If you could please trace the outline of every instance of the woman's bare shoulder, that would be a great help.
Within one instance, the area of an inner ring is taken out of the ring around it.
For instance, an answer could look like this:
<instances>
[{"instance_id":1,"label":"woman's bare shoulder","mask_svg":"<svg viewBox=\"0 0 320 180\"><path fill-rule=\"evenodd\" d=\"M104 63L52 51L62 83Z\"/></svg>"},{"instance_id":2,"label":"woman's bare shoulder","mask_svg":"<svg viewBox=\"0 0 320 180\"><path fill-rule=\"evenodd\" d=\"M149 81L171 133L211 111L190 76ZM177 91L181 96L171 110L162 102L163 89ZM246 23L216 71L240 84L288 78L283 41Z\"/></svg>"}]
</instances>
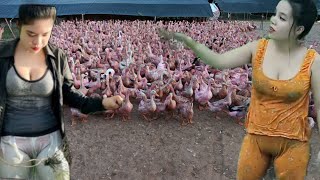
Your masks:
<instances>
[{"instance_id":1,"label":"woman's bare shoulder","mask_svg":"<svg viewBox=\"0 0 320 180\"><path fill-rule=\"evenodd\" d=\"M246 46L250 49L252 57L255 55L258 49L259 43L262 42L260 41L265 39L263 39L259 39L252 41L246 44L245 46Z\"/></svg>"},{"instance_id":2,"label":"woman's bare shoulder","mask_svg":"<svg viewBox=\"0 0 320 180\"><path fill-rule=\"evenodd\" d=\"M315 58L312 65L311 70L312 72L316 71L320 71L320 57L318 53L319 52L315 52Z\"/></svg>"},{"instance_id":3,"label":"woman's bare shoulder","mask_svg":"<svg viewBox=\"0 0 320 180\"><path fill-rule=\"evenodd\" d=\"M252 54L252 55L256 54L256 52L258 48L259 42L262 40L260 39L253 41L249 43L248 44L251 50Z\"/></svg>"}]
</instances>

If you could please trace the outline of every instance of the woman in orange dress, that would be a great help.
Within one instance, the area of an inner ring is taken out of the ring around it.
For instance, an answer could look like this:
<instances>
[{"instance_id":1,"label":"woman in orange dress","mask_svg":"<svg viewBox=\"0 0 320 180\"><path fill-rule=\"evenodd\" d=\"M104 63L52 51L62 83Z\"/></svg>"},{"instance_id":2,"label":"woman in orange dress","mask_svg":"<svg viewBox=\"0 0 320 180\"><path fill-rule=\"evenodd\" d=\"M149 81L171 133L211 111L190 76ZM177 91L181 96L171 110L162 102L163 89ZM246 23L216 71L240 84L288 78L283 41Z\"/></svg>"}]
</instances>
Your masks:
<instances>
[{"instance_id":1,"label":"woman in orange dress","mask_svg":"<svg viewBox=\"0 0 320 180\"><path fill-rule=\"evenodd\" d=\"M243 46L229 51L222 54L218 54L212 51L204 45L196 42L191 38L181 33L177 33L160 30L158 33L166 39L173 38L182 42L188 47L192 49L199 58L205 63L219 69L233 68L247 64L252 63L253 70L251 103L247 113L246 124L247 133L244 138L239 156L237 175L237 179L242 180L257 180L263 177L271 161L273 160L277 178L281 180L287 179L294 180L303 180L306 175L307 167L310 156L310 143L309 143L311 131L308 120L309 93L311 89L315 100L316 111L319 112L320 108L320 58L318 54L315 50L304 47L300 42L310 31L317 17L317 9L313 0L281 0L276 7L275 15L271 16L271 21L268 39L261 39L247 44ZM320 128L320 115L317 119Z\"/></svg>"}]
</instances>

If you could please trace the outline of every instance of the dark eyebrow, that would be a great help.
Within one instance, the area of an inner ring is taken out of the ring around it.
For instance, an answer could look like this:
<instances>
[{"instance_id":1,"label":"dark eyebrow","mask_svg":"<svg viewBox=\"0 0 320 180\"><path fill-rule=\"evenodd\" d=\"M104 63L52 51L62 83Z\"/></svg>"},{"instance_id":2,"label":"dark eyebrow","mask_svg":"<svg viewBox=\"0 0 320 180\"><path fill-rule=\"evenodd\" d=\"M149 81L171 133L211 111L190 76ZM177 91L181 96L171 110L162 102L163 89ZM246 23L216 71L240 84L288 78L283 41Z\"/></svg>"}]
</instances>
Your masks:
<instances>
[{"instance_id":1,"label":"dark eyebrow","mask_svg":"<svg viewBox=\"0 0 320 180\"><path fill-rule=\"evenodd\" d=\"M280 12L279 11L280 15L285 15L283 16L287 17L287 14L283 13L284 12ZM278 11L276 8L276 13Z\"/></svg>"},{"instance_id":2,"label":"dark eyebrow","mask_svg":"<svg viewBox=\"0 0 320 180\"><path fill-rule=\"evenodd\" d=\"M27 30L27 32L33 34L37 34L31 31Z\"/></svg>"},{"instance_id":3,"label":"dark eyebrow","mask_svg":"<svg viewBox=\"0 0 320 180\"><path fill-rule=\"evenodd\" d=\"M280 15L284 15L286 18L287 16L288 15L282 12L280 12Z\"/></svg>"},{"instance_id":4,"label":"dark eyebrow","mask_svg":"<svg viewBox=\"0 0 320 180\"><path fill-rule=\"evenodd\" d=\"M33 34L37 34L29 30L27 30L27 33ZM42 33L44 34L48 34L50 32L45 32L47 33Z\"/></svg>"}]
</instances>

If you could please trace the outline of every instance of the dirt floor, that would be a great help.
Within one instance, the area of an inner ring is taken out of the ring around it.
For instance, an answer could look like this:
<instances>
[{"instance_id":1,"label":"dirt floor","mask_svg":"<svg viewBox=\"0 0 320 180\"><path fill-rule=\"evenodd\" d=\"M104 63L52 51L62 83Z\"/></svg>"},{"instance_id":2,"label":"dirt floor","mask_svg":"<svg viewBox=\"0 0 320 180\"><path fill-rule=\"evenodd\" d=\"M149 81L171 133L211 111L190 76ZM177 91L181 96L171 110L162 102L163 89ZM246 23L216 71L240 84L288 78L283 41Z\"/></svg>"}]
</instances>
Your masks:
<instances>
[{"instance_id":1,"label":"dirt floor","mask_svg":"<svg viewBox=\"0 0 320 180\"><path fill-rule=\"evenodd\" d=\"M149 122L144 121L140 115L136 112L137 103L135 103L135 109L132 115L132 121L123 122L117 117L110 120L105 120L103 115L90 115L87 123L79 123L71 127L70 114L69 108L65 108L66 130L70 143L73 160L71 167L71 180L78 180L126 179L133 180L151 180L155 179L176 180L186 180L197 179L204 180L208 179L213 180L228 180L235 179L237 165L238 155L243 137L246 134L244 128L236 123L232 118L223 113L215 114L208 111L198 111L195 104L194 124L186 126L180 126L179 122L175 119L169 119L170 116L165 115L155 121ZM317 174L314 164L316 153L320 151L320 136L314 127L311 142L312 152L306 180L320 180L320 173ZM319 44L320 36L320 25L316 24L307 38L307 44L312 44L316 40ZM263 23L264 30L256 30L263 35L268 26L268 23ZM271 169L264 180L271 180L273 169ZM261 23L256 23L260 27Z\"/></svg>"},{"instance_id":2,"label":"dirt floor","mask_svg":"<svg viewBox=\"0 0 320 180\"><path fill-rule=\"evenodd\" d=\"M237 166L238 155L243 137L245 133L243 126L238 125L233 119L223 113L215 114L208 111L198 111L195 104L194 124L182 127L176 119L171 119L167 114L155 121L149 122L144 121L140 115L136 112L137 104L134 104L135 109L132 115L132 121L123 122L117 117L110 120L105 120L103 115L90 115L87 123L79 123L71 127L70 114L69 108L65 108L66 124L67 136L69 137L71 149L73 156L73 162L71 166L71 179L76 180L88 180L116 179L149 180L157 179L174 180L204 179L217 180L228 180L235 179ZM311 142L312 152L308 172L307 180L320 180L320 173L316 174L316 169L314 163L316 154L320 149L320 136L314 127ZM320 39L320 26L317 24L307 39L308 44L314 41ZM273 169L271 169L265 179L271 180ZM267 22L263 27L268 28Z\"/></svg>"},{"instance_id":3,"label":"dirt floor","mask_svg":"<svg viewBox=\"0 0 320 180\"><path fill-rule=\"evenodd\" d=\"M168 115L155 121L149 122L144 121L138 113L134 111L131 121L122 122L117 118L110 120L105 120L103 115L90 115L88 123L79 123L72 127L70 125L70 113L66 109L67 131L73 156L73 162L71 168L71 173L72 179L83 180L90 179L94 180L105 179L135 179L139 180L164 179L201 179L228 180L235 179L238 154L245 131L243 127L239 125L232 119L223 113L219 114L214 114L208 111L198 111L195 107L194 124L182 127L176 119L165 119ZM317 179L314 168L312 164L316 153L320 150L318 133L315 130L311 141L312 151L311 162L309 167L308 180Z\"/></svg>"}]
</instances>

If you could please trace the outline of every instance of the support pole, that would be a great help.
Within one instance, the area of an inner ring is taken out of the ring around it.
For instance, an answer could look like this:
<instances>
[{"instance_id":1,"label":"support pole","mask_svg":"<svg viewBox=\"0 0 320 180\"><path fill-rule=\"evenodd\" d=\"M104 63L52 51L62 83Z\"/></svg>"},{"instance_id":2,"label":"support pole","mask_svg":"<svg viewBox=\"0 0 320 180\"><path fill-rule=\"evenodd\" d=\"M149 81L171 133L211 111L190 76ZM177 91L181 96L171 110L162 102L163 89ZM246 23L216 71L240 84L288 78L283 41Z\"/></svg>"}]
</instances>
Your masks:
<instances>
[{"instance_id":1,"label":"support pole","mask_svg":"<svg viewBox=\"0 0 320 180\"><path fill-rule=\"evenodd\" d=\"M6 17L5 20L14 38L16 38L16 37L11 27L11 25L8 21Z\"/></svg>"}]
</instances>

